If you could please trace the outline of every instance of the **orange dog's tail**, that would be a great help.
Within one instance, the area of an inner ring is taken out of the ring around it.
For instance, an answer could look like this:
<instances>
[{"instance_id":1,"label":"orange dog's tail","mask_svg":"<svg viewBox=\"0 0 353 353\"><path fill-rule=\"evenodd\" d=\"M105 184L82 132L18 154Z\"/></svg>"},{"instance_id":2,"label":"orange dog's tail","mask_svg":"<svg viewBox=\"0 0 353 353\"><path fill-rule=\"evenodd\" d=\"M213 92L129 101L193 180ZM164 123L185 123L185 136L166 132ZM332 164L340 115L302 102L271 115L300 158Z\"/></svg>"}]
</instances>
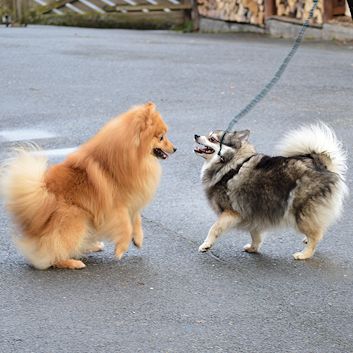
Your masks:
<instances>
[{"instance_id":1,"label":"orange dog's tail","mask_svg":"<svg viewBox=\"0 0 353 353\"><path fill-rule=\"evenodd\" d=\"M44 181L44 177L47 169L47 158L40 154L39 150L35 148L28 148L19 148L15 150L15 155L4 162L1 166L1 184L0 186L1 194L5 201L6 207L13 217L16 224L20 226L20 230L23 235L36 236L41 234L35 234L36 230L33 225L44 224L50 214L49 210L54 208L56 203L55 196L47 191ZM35 217L36 222L32 223Z\"/></svg>"},{"instance_id":2,"label":"orange dog's tail","mask_svg":"<svg viewBox=\"0 0 353 353\"><path fill-rule=\"evenodd\" d=\"M73 237L69 229L62 226L62 223L68 216L75 217L70 211L60 212L60 205L54 193L49 191L46 184L47 162L47 158L37 149L20 148L16 150L14 158L9 159L1 165L1 192L5 200L6 206L18 228L20 234L14 238L15 243L19 249L34 267L41 269L46 269L61 260L67 259L74 254L79 254L81 244L80 241ZM77 230L77 225L75 224L75 230Z\"/></svg>"}]
</instances>

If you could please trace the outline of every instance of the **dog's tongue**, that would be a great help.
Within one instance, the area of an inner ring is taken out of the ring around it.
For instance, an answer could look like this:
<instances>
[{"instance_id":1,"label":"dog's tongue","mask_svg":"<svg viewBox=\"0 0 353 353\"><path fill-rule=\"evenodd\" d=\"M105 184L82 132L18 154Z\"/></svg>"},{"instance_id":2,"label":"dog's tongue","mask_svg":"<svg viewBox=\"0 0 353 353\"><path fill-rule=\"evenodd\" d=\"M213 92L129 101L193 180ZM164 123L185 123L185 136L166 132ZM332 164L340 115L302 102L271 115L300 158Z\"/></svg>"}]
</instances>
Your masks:
<instances>
[{"instance_id":1,"label":"dog's tongue","mask_svg":"<svg viewBox=\"0 0 353 353\"><path fill-rule=\"evenodd\" d=\"M214 151L208 147L201 147L203 148L196 146L194 149L195 152L200 153L210 153Z\"/></svg>"},{"instance_id":2,"label":"dog's tongue","mask_svg":"<svg viewBox=\"0 0 353 353\"><path fill-rule=\"evenodd\" d=\"M203 153L204 151L205 150L199 147L195 147L194 150L196 152Z\"/></svg>"}]
</instances>

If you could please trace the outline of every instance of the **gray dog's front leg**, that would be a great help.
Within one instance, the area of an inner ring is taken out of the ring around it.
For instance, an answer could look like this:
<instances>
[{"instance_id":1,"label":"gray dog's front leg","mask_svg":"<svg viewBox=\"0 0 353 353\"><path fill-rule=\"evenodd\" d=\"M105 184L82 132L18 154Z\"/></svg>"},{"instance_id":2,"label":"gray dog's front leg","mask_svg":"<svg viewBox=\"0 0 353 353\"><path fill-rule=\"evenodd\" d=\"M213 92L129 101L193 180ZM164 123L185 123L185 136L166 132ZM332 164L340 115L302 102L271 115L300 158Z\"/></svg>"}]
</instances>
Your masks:
<instances>
[{"instance_id":1,"label":"gray dog's front leg","mask_svg":"<svg viewBox=\"0 0 353 353\"><path fill-rule=\"evenodd\" d=\"M209 250L214 244L220 235L232 228L234 228L239 221L239 214L233 211L224 211L219 217L217 221L214 223L210 229L207 237L203 243L199 248L199 252L205 252Z\"/></svg>"}]
</instances>

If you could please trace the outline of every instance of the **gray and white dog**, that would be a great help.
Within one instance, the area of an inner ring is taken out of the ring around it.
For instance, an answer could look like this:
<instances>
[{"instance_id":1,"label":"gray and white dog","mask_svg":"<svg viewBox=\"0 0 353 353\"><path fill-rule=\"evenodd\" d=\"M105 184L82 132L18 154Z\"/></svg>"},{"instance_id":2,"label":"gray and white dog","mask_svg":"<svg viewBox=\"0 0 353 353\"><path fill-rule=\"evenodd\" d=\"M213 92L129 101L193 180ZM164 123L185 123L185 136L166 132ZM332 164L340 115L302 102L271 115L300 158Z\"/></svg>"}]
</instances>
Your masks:
<instances>
[{"instance_id":1,"label":"gray and white dog","mask_svg":"<svg viewBox=\"0 0 353 353\"><path fill-rule=\"evenodd\" d=\"M198 250L204 252L210 249L221 234L232 228L238 228L250 231L252 242L244 247L244 250L251 253L258 252L262 243L264 232L272 228L282 226L291 226L306 236L304 250L293 255L295 259L306 259L312 256L318 243L326 230L341 214L344 196L349 192L344 181L346 169L346 155L334 132L322 122L316 125L305 126L286 135L280 145L280 156L273 157L257 153L254 146L248 141L250 130L230 132L225 134L220 156L220 141L225 131L213 131L207 136L195 136L195 141L199 144L194 151L205 159L201 174L202 182L209 202L214 211L218 214L218 218L209 231L208 236Z\"/></svg>"}]
</instances>

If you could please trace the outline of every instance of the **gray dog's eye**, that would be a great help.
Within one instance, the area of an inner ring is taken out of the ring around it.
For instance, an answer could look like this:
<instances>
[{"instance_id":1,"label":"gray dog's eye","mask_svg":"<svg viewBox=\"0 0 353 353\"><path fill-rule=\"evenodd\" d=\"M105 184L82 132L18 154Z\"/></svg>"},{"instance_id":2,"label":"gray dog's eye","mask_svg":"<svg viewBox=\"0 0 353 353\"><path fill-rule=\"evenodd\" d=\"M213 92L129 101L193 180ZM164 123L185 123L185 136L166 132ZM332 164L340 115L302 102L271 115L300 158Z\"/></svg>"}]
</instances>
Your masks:
<instances>
[{"instance_id":1,"label":"gray dog's eye","mask_svg":"<svg viewBox=\"0 0 353 353\"><path fill-rule=\"evenodd\" d=\"M209 140L211 142L216 142L216 139L214 137L210 137Z\"/></svg>"}]
</instances>

